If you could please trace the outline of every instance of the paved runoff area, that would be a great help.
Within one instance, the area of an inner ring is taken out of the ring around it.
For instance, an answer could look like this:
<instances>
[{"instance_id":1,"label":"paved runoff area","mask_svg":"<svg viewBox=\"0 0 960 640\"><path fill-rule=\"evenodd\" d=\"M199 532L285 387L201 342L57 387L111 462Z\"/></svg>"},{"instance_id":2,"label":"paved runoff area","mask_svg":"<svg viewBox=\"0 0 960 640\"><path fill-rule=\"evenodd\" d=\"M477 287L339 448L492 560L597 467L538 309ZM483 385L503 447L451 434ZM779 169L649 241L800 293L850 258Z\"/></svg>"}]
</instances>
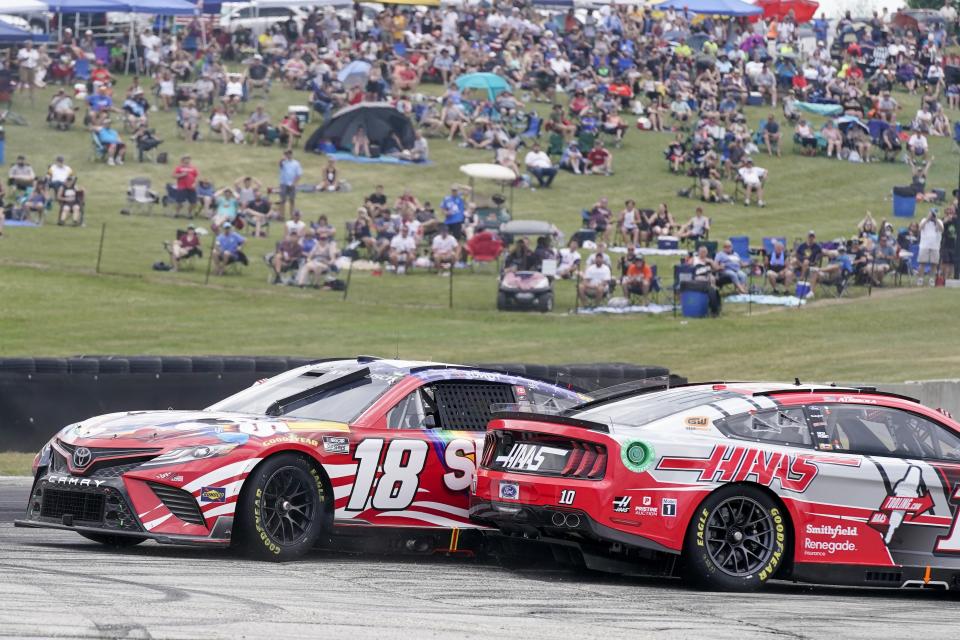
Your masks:
<instances>
[{"instance_id":1,"label":"paved runoff area","mask_svg":"<svg viewBox=\"0 0 960 640\"><path fill-rule=\"evenodd\" d=\"M775 584L757 595L706 593L683 588L678 582L624 577L542 567L511 567L460 559L366 556L318 552L299 562L280 565L242 560L228 552L162 546L149 542L129 550L110 551L69 532L13 528L12 520L21 514L29 488L27 479L0 479L0 637L163 638L454 638L662 638L876 638L881 637L956 638L960 600L955 593L904 592Z\"/></svg>"}]
</instances>

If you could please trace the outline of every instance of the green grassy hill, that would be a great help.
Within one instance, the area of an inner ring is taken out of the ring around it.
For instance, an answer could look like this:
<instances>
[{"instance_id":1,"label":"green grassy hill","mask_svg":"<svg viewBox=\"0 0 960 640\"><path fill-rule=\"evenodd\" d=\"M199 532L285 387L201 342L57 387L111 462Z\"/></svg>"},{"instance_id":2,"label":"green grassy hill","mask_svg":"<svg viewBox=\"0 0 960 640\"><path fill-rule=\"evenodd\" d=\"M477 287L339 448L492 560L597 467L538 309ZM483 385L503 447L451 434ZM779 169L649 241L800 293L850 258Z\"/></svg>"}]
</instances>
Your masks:
<instances>
[{"instance_id":1,"label":"green grassy hill","mask_svg":"<svg viewBox=\"0 0 960 640\"><path fill-rule=\"evenodd\" d=\"M687 321L671 317L574 317L565 313L574 306L573 283L559 282L554 314L503 314L495 311L496 277L491 271L454 274L454 309L448 309L449 280L425 273L403 276L355 273L347 302L340 293L295 290L267 285L268 270L260 259L280 236L247 241L252 264L240 274L204 281L205 264L181 273L154 273L150 264L166 258L161 244L186 222L162 216L120 216L130 178L148 175L159 190L169 180L174 165L128 163L120 168L92 163L89 136L79 128L66 133L44 126L48 88L32 107L18 95L13 109L29 119L31 127L6 127L7 162L23 152L39 171L62 153L78 173L88 195L86 227L8 228L0 244L0 355L62 355L80 353L213 353L333 355L359 352L453 360L524 360L533 362L632 361L665 365L690 378L794 378L894 380L957 375L960 335L955 318L960 298L955 290L882 289L838 301L818 300L804 309L788 310L728 305L721 320ZM787 140L782 159L758 156L756 163L770 170L766 209L723 204L706 205L715 238L747 233L756 246L762 236L781 235L794 240L813 227L822 240L850 234L867 209L878 219L891 216L890 187L910 182L905 164L855 164L796 156ZM622 148L614 150L614 177L559 175L552 189L516 190L514 217L551 220L568 234L579 226L580 211L605 194L616 207L629 197L648 208L665 201L679 221L688 219L699 202L676 196L691 180L668 174L661 152L672 135L630 131ZM383 183L391 199L407 186L420 198L438 202L454 182L462 182L459 164L489 160L487 153L464 150L443 140L430 140L433 165L426 167L342 164L341 171L354 188L351 193L301 195L297 202L309 220L325 212L340 230L375 184ZM202 174L219 186L250 174L275 185L279 148L227 146L209 139L193 144L177 138L173 113L150 114L171 160L189 151ZM957 182L958 157L950 140L935 139L930 184L950 191ZM305 103L307 96L277 89L267 104L276 120L289 105ZM297 150L308 179L318 180L325 158ZM102 224L107 223L100 276L94 273ZM770 111L756 108L748 114L755 121ZM674 260L657 260L667 274ZM917 100L900 96L910 106Z\"/></svg>"}]
</instances>

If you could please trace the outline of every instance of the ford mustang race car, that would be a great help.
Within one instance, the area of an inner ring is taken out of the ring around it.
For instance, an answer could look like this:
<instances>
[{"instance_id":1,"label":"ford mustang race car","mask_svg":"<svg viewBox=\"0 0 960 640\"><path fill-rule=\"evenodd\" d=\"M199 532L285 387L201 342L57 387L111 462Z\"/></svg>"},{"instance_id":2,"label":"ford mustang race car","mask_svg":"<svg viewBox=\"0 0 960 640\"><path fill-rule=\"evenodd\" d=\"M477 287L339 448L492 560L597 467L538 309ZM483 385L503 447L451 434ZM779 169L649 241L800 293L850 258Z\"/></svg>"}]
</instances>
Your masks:
<instances>
[{"instance_id":1,"label":"ford mustang race car","mask_svg":"<svg viewBox=\"0 0 960 640\"><path fill-rule=\"evenodd\" d=\"M475 459L494 403L545 403L558 409L576 405L588 397L570 390L527 378L451 365L358 358L310 364L266 380L201 411L123 412L96 417L65 427L40 451L34 462L34 482L25 517L16 525L73 530L90 539L112 545L131 545L150 539L165 543L236 546L256 557L283 560L299 556L320 541L362 539L361 531L403 532L402 544L411 551L458 551L460 530L480 527L468 519L468 489L475 473Z\"/></svg>"},{"instance_id":2,"label":"ford mustang race car","mask_svg":"<svg viewBox=\"0 0 960 640\"><path fill-rule=\"evenodd\" d=\"M707 588L753 590L773 578L809 582L889 587L960 588L960 423L911 399L869 389L770 384L729 383L692 385L650 392L635 392L590 402L555 415L512 412L493 416L471 500L471 515L510 534L550 542L555 553L605 570L682 576Z\"/></svg>"}]
</instances>

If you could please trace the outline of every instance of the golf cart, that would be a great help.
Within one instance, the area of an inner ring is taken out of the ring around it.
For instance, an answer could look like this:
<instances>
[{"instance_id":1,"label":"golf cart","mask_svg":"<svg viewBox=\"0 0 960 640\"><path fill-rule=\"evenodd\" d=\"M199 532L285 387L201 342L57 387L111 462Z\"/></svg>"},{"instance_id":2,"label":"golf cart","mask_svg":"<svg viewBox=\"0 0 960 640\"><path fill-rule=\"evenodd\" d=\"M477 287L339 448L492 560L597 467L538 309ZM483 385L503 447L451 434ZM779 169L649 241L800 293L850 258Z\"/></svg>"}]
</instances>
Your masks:
<instances>
[{"instance_id":1,"label":"golf cart","mask_svg":"<svg viewBox=\"0 0 960 640\"><path fill-rule=\"evenodd\" d=\"M481 163L473 163L460 166L460 172L469 177L470 201L475 207L475 215L477 219L477 231L490 230L496 231L504 223L510 221L513 202L513 186L516 176L512 170L497 164ZM488 195L477 190L475 180L486 180L491 181L499 185L499 191ZM508 196L503 193L509 186L509 192Z\"/></svg>"},{"instance_id":2,"label":"golf cart","mask_svg":"<svg viewBox=\"0 0 960 640\"><path fill-rule=\"evenodd\" d=\"M553 309L554 301L553 280L556 273L557 264L556 260L544 260L539 266L539 271L510 264L509 254L505 260L498 287L497 308L502 311L515 310L549 312ZM517 238L525 239L529 237L554 239L557 231L556 227L546 221L520 220L503 223L500 227L500 236L508 247ZM535 248L528 247L531 257Z\"/></svg>"}]
</instances>

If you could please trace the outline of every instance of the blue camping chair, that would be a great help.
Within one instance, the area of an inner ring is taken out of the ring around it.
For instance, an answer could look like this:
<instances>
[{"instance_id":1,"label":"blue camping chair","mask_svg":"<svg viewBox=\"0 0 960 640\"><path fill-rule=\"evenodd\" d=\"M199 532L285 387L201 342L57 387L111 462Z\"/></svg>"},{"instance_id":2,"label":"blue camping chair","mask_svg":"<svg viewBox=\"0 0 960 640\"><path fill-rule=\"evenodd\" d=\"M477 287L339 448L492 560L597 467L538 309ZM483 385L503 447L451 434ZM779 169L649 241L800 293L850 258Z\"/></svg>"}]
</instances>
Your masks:
<instances>
[{"instance_id":1,"label":"blue camping chair","mask_svg":"<svg viewBox=\"0 0 960 640\"><path fill-rule=\"evenodd\" d=\"M787 243L785 237L763 237L762 242L763 250L767 256L771 255L774 249L774 243L779 241L784 247L784 250L787 251Z\"/></svg>"},{"instance_id":2,"label":"blue camping chair","mask_svg":"<svg viewBox=\"0 0 960 640\"><path fill-rule=\"evenodd\" d=\"M81 58L76 61L74 68L74 78L79 80L86 81L90 81L90 62L85 58Z\"/></svg>"},{"instance_id":3,"label":"blue camping chair","mask_svg":"<svg viewBox=\"0 0 960 640\"><path fill-rule=\"evenodd\" d=\"M731 236L729 239L735 252L740 256L741 260L746 261L750 261L749 236Z\"/></svg>"},{"instance_id":4,"label":"blue camping chair","mask_svg":"<svg viewBox=\"0 0 960 640\"><path fill-rule=\"evenodd\" d=\"M91 141L92 145L91 152L91 159L95 162L101 162L106 160L107 148L99 138L97 132L91 132Z\"/></svg>"},{"instance_id":5,"label":"blue camping chair","mask_svg":"<svg viewBox=\"0 0 960 640\"><path fill-rule=\"evenodd\" d=\"M870 119L868 123L869 134L874 144L879 145L882 134L890 125L884 121L875 119Z\"/></svg>"},{"instance_id":6,"label":"blue camping chair","mask_svg":"<svg viewBox=\"0 0 960 640\"><path fill-rule=\"evenodd\" d=\"M528 118L526 129L519 135L522 137L535 138L539 138L541 132L542 120L535 112L531 112Z\"/></svg>"}]
</instances>

